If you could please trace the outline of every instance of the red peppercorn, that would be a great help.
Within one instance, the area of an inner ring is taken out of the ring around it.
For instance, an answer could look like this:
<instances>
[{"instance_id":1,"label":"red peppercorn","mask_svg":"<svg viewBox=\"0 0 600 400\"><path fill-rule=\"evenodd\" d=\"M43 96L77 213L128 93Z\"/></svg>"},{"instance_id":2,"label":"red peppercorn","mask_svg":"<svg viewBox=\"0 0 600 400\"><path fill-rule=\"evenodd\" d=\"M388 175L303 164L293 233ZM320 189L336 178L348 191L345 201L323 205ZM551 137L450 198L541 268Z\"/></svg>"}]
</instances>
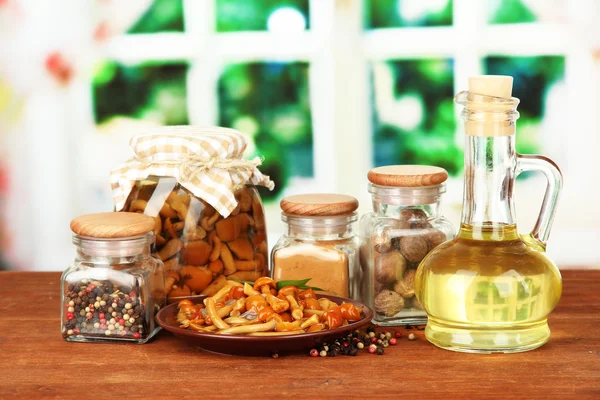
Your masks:
<instances>
[{"instance_id":1,"label":"red peppercorn","mask_svg":"<svg viewBox=\"0 0 600 400\"><path fill-rule=\"evenodd\" d=\"M118 320L120 321L118 321L121 326L124 326L125 322L126 321L122 318L120 319Z\"/></svg>"},{"instance_id":2,"label":"red peppercorn","mask_svg":"<svg viewBox=\"0 0 600 400\"><path fill-rule=\"evenodd\" d=\"M390 338L389 340L389 344L392 345L396 345L397 343L397 339L395 338Z\"/></svg>"},{"instance_id":3,"label":"red peppercorn","mask_svg":"<svg viewBox=\"0 0 600 400\"><path fill-rule=\"evenodd\" d=\"M107 329L107 325L104 323L102 323L100 327L102 330L106 330Z\"/></svg>"},{"instance_id":4,"label":"red peppercorn","mask_svg":"<svg viewBox=\"0 0 600 400\"><path fill-rule=\"evenodd\" d=\"M345 341L342 343L343 348L344 346L346 349L349 345L349 343Z\"/></svg>"},{"instance_id":5,"label":"red peppercorn","mask_svg":"<svg viewBox=\"0 0 600 400\"><path fill-rule=\"evenodd\" d=\"M403 336L401 331L396 331L395 334L396 338L401 338Z\"/></svg>"},{"instance_id":6,"label":"red peppercorn","mask_svg":"<svg viewBox=\"0 0 600 400\"><path fill-rule=\"evenodd\" d=\"M368 348L369 353L375 353L377 350L377 346L375 344L371 344Z\"/></svg>"},{"instance_id":7,"label":"red peppercorn","mask_svg":"<svg viewBox=\"0 0 600 400\"><path fill-rule=\"evenodd\" d=\"M377 337L371 337L370 340L370 342L374 344L377 343L377 339L378 341Z\"/></svg>"},{"instance_id":8,"label":"red peppercorn","mask_svg":"<svg viewBox=\"0 0 600 400\"><path fill-rule=\"evenodd\" d=\"M80 330L78 329L73 329L73 333L75 334L79 334L80 332Z\"/></svg>"},{"instance_id":9,"label":"red peppercorn","mask_svg":"<svg viewBox=\"0 0 600 400\"><path fill-rule=\"evenodd\" d=\"M68 320L72 320L74 318L74 314L72 312L68 312L67 314L67 318Z\"/></svg>"},{"instance_id":10,"label":"red peppercorn","mask_svg":"<svg viewBox=\"0 0 600 400\"><path fill-rule=\"evenodd\" d=\"M98 315L99 319L103 320L101 319L105 319L105 314L103 313L99 313L99 317Z\"/></svg>"},{"instance_id":11,"label":"red peppercorn","mask_svg":"<svg viewBox=\"0 0 600 400\"><path fill-rule=\"evenodd\" d=\"M139 332L135 332L133 335L134 338L139 339L141 336Z\"/></svg>"},{"instance_id":12,"label":"red peppercorn","mask_svg":"<svg viewBox=\"0 0 600 400\"><path fill-rule=\"evenodd\" d=\"M318 350L313 348L313 349L310 350L310 356L314 357L318 357L319 356L319 352Z\"/></svg>"}]
</instances>

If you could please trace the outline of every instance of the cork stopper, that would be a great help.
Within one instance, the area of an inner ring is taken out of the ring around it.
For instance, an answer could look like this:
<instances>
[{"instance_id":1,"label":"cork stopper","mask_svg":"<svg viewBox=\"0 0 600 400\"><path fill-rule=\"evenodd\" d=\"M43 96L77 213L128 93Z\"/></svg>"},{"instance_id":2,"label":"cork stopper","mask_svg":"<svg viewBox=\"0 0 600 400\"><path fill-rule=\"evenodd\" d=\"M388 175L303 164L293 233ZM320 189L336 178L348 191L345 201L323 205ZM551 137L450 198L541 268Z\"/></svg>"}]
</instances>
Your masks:
<instances>
[{"instance_id":1,"label":"cork stopper","mask_svg":"<svg viewBox=\"0 0 600 400\"><path fill-rule=\"evenodd\" d=\"M465 111L462 115L465 120L465 133L470 136L479 136L488 137L507 136L515 134L515 122L519 115L516 110L519 100L512 96L512 90L513 78L509 76L491 75L469 77L469 90L459 93L455 98L456 103L465 106Z\"/></svg>"},{"instance_id":2,"label":"cork stopper","mask_svg":"<svg viewBox=\"0 0 600 400\"><path fill-rule=\"evenodd\" d=\"M155 222L152 217L140 213L118 212L106 212L108 213L86 214L71 220L70 227L73 233L81 236L99 238L124 238L144 235L153 231Z\"/></svg>"},{"instance_id":3,"label":"cork stopper","mask_svg":"<svg viewBox=\"0 0 600 400\"><path fill-rule=\"evenodd\" d=\"M438 185L446 181L448 177L447 171L441 167L420 165L396 165L392 166L386 166L375 168L369 171L368 175L368 179L371 183L382 186L401 187L421 187Z\"/></svg>"},{"instance_id":4,"label":"cork stopper","mask_svg":"<svg viewBox=\"0 0 600 400\"><path fill-rule=\"evenodd\" d=\"M482 75L480 76L469 77L468 81L470 93L481 95L508 99L512 97L512 91L513 79L511 76L491 75Z\"/></svg>"},{"instance_id":5,"label":"cork stopper","mask_svg":"<svg viewBox=\"0 0 600 400\"><path fill-rule=\"evenodd\" d=\"M351 196L338 194L303 194L297 195L289 196L281 200L280 207L284 213L297 216L329 216L346 215L351 214L357 209L359 204L357 199Z\"/></svg>"}]
</instances>

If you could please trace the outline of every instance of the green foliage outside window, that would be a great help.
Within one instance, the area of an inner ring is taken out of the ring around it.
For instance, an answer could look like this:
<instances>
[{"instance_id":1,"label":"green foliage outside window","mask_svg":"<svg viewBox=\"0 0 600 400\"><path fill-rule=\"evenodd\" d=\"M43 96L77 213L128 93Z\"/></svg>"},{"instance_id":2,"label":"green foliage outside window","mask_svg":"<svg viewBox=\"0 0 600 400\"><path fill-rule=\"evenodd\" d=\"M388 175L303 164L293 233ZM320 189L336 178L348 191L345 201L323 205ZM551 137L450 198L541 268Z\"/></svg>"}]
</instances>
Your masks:
<instances>
[{"instance_id":1,"label":"green foliage outside window","mask_svg":"<svg viewBox=\"0 0 600 400\"><path fill-rule=\"evenodd\" d=\"M253 140L256 147L255 154L264 155L265 161L260 170L272 177L276 184L276 191L261 193L268 198L276 196L285 186L290 176L311 177L313 173L312 128L308 84L308 63L296 62L294 63L265 63L233 64L226 67L219 80L219 125L235 128L249 135Z\"/></svg>"},{"instance_id":2,"label":"green foliage outside window","mask_svg":"<svg viewBox=\"0 0 600 400\"><path fill-rule=\"evenodd\" d=\"M413 103L421 104L417 110L398 108L398 115L393 116L397 123L381 120L381 110L374 109L374 165L415 164L436 165L447 169L450 174L456 175L462 170L462 150L456 145L454 136L456 124L454 115L453 96L453 64L451 59L416 60L388 61L374 68L374 75L389 68L393 76L393 94L392 103L398 103L409 96ZM408 128L401 121L416 118L414 112L421 115L416 126ZM381 93L377 93L378 90L385 91L390 89L383 87L379 88L375 86L375 95L381 102ZM392 105L379 103L384 108Z\"/></svg>"},{"instance_id":3,"label":"green foliage outside window","mask_svg":"<svg viewBox=\"0 0 600 400\"><path fill-rule=\"evenodd\" d=\"M535 22L537 18L533 12L520 0L486 0L488 3L488 9L491 11L489 17L489 22L493 24L522 23Z\"/></svg>"},{"instance_id":4,"label":"green foliage outside window","mask_svg":"<svg viewBox=\"0 0 600 400\"><path fill-rule=\"evenodd\" d=\"M93 80L93 96L95 107L95 121L100 124L115 116L125 116L140 119L152 120L164 125L175 125L188 124L188 119L186 101L186 78L187 64L154 64L150 63L133 66L125 66L112 61L105 61L98 66Z\"/></svg>"},{"instance_id":5,"label":"green foliage outside window","mask_svg":"<svg viewBox=\"0 0 600 400\"><path fill-rule=\"evenodd\" d=\"M148 9L133 26L129 29L128 33L145 33L168 32L181 32L184 30L183 7L183 0L154 0L152 4ZM206 1L204 0L196 0L199 1Z\"/></svg>"},{"instance_id":6,"label":"green foliage outside window","mask_svg":"<svg viewBox=\"0 0 600 400\"><path fill-rule=\"evenodd\" d=\"M267 29L267 21L272 12L281 7L290 7L295 9L302 13L307 23L307 29L309 26L309 0L219 0L216 1L217 27L217 32L250 31L258 31Z\"/></svg>"},{"instance_id":7,"label":"green foliage outside window","mask_svg":"<svg viewBox=\"0 0 600 400\"><path fill-rule=\"evenodd\" d=\"M453 0L442 1L437 1L437 4L421 0L364 0L363 6L364 18L364 25L366 29L379 28L404 27L446 26L452 25L453 21L452 8Z\"/></svg>"}]
</instances>

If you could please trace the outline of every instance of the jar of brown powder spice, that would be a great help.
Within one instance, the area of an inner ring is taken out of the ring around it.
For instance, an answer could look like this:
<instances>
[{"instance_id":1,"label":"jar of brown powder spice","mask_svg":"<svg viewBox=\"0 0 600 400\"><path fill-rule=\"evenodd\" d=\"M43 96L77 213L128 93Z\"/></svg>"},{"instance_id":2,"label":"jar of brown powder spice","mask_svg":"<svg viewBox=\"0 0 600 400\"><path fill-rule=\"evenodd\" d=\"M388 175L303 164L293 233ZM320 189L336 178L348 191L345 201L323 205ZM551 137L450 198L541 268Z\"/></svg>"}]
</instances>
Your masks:
<instances>
[{"instance_id":1,"label":"jar of brown powder spice","mask_svg":"<svg viewBox=\"0 0 600 400\"><path fill-rule=\"evenodd\" d=\"M350 298L357 295L356 285L358 280L357 244L352 224L357 220L358 201L352 196L333 194L305 194L286 197L281 201L282 219L287 225L287 233L283 235L273 249L271 256L272 276L274 280L297 280L310 278L308 285L324 289L328 293Z\"/></svg>"}]
</instances>

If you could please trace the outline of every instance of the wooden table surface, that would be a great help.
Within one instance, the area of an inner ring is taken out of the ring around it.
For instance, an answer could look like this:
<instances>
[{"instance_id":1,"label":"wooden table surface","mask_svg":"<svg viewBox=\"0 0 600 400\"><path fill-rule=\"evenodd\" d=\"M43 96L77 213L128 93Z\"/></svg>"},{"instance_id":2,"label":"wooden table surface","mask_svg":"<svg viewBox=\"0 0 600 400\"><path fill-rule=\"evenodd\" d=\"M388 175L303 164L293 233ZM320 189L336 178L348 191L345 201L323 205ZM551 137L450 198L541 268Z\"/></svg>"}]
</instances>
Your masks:
<instances>
[{"instance_id":1,"label":"wooden table surface","mask_svg":"<svg viewBox=\"0 0 600 400\"><path fill-rule=\"evenodd\" d=\"M379 397L412 399L519 398L600 399L600 271L565 271L563 297L550 318L551 340L539 350L516 354L471 355L441 350L428 343L419 330L416 341L409 341L403 338L381 356L361 352L357 357L312 358L307 355L285 356L276 359L226 356L207 353L180 341L164 331L146 345L67 343L62 339L59 327L59 273L0 272L0 399L16 396L29 399L42 398L209 398L239 399L244 398L372 398Z\"/></svg>"}]
</instances>

